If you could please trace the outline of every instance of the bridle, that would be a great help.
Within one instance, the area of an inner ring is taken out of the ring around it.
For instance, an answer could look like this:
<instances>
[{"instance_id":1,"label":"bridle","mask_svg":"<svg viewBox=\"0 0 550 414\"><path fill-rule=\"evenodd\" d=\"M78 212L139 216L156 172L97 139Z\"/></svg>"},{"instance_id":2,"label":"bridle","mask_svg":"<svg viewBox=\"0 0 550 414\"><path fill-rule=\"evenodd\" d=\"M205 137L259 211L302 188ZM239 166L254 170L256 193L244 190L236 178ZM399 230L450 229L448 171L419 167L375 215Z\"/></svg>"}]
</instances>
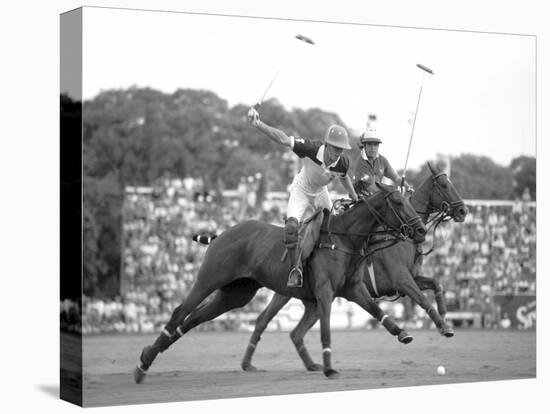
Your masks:
<instances>
[{"instance_id":1,"label":"bridle","mask_svg":"<svg viewBox=\"0 0 550 414\"><path fill-rule=\"evenodd\" d=\"M364 233L342 232L330 230L331 221L335 204L340 200L335 201L328 219L326 230L321 228L321 232L329 234L327 235L328 243L320 242L318 248L328 248L332 250L339 250L349 254L365 256L369 255L380 249L367 252L366 247L369 243L370 239L375 235L385 235L390 237L381 241L387 241L391 243L381 248L387 248L400 241L404 241L413 234L414 228L421 220L418 215L406 221L395 208L389 197L399 190L393 190L384 195L385 204L385 208L382 214L377 211L369 202L370 197L360 198L359 201L350 203L349 209L360 203L365 203L366 207L369 212L375 219L382 230ZM332 235L337 235L353 237L364 237L366 240L361 249L355 250L350 249L344 246L337 246L332 240ZM389 208L399 223L398 227L389 225L386 219Z\"/></svg>"},{"instance_id":2,"label":"bridle","mask_svg":"<svg viewBox=\"0 0 550 414\"><path fill-rule=\"evenodd\" d=\"M366 205L368 210L376 219L379 225L383 226L382 234L390 234L398 238L403 241L412 236L414 227L422 220L418 215L406 221L396 210L393 204L389 199L392 194L398 192L398 190L392 190L385 195L384 198L386 202L386 209L383 216L376 211L368 201L368 198L361 199ZM389 208L397 219L399 223L399 228L391 227L384 218L387 214L387 208Z\"/></svg>"},{"instance_id":3,"label":"bridle","mask_svg":"<svg viewBox=\"0 0 550 414\"><path fill-rule=\"evenodd\" d=\"M440 172L431 176L433 187L438 193L442 201L439 207L433 207L431 201L426 203L416 200L418 203L422 204L427 207L427 211L415 211L419 214L425 214L430 215L435 212L442 216L440 220L443 221L443 219L450 219L457 208L464 207L464 203L462 200L454 201L447 201L448 197L443 190L441 185L438 180L442 176L447 176L445 172ZM435 219L433 218L426 223L428 224ZM431 200L432 195L430 195Z\"/></svg>"},{"instance_id":4,"label":"bridle","mask_svg":"<svg viewBox=\"0 0 550 414\"><path fill-rule=\"evenodd\" d=\"M415 210L419 214L425 214L429 216L436 211L437 214L426 221L426 225L428 225L428 232L433 229L433 243L431 248L426 252L418 253L422 255L428 255L435 249L435 234L438 227L442 222L452 221L455 210L466 205L462 200L454 201L448 201L448 197L443 190L441 185L438 180L442 176L447 176L445 172L440 172L431 176L433 187L437 192L442 200L442 201L439 207L434 207L430 201L426 203L416 200L415 201L427 207L426 211ZM434 196L430 192L430 200Z\"/></svg>"}]
</instances>

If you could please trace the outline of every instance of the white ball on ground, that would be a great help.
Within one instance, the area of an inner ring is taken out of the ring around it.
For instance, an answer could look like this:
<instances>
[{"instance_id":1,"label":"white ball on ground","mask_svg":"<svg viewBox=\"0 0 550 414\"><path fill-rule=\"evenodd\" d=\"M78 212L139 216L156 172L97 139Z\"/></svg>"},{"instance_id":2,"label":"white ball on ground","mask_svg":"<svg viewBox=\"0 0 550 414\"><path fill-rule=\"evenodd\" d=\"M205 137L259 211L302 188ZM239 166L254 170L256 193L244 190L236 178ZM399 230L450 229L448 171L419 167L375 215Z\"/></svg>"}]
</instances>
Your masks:
<instances>
[{"instance_id":1,"label":"white ball on ground","mask_svg":"<svg viewBox=\"0 0 550 414\"><path fill-rule=\"evenodd\" d=\"M446 374L446 370L444 366L438 366L437 369L437 374L440 375L444 375Z\"/></svg>"}]
</instances>

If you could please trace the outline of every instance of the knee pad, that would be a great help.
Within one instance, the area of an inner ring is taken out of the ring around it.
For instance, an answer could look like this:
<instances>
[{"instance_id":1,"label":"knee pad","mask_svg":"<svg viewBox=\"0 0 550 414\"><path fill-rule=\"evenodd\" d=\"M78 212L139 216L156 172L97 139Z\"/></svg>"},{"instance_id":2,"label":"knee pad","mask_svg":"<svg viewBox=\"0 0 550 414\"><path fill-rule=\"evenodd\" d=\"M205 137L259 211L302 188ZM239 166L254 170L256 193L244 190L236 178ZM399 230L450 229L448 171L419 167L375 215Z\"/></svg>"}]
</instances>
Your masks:
<instances>
[{"instance_id":1,"label":"knee pad","mask_svg":"<svg viewBox=\"0 0 550 414\"><path fill-rule=\"evenodd\" d=\"M297 219L293 217L289 217L285 224L284 233L284 243L287 247L291 248L295 246L297 242L298 238L298 234L299 224Z\"/></svg>"}]
</instances>

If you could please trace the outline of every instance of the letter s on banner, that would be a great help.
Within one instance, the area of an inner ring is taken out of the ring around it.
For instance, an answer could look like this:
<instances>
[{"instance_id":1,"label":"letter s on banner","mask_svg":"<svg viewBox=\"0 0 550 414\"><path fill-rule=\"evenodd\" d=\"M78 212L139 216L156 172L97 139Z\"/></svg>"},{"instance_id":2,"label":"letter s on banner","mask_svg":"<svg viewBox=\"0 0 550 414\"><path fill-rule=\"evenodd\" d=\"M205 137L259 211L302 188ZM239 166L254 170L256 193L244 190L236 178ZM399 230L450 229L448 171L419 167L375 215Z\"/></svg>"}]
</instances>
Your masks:
<instances>
[{"instance_id":1,"label":"letter s on banner","mask_svg":"<svg viewBox=\"0 0 550 414\"><path fill-rule=\"evenodd\" d=\"M524 328L534 328L536 321L536 302L530 302L523 306L518 307L516 313L516 317L518 321L522 326L517 327Z\"/></svg>"}]
</instances>

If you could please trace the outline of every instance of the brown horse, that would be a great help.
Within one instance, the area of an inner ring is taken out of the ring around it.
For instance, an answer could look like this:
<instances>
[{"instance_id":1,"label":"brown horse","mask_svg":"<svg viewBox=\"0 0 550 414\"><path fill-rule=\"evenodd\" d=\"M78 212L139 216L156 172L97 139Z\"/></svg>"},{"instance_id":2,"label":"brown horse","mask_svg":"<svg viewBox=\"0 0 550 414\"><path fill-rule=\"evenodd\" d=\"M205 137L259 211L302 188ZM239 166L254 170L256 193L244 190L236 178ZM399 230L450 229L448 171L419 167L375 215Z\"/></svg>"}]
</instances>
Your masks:
<instances>
[{"instance_id":1,"label":"brown horse","mask_svg":"<svg viewBox=\"0 0 550 414\"><path fill-rule=\"evenodd\" d=\"M407 295L424 309L445 337L452 337L454 332L444 319L446 311L442 286L431 278L420 276L419 272L421 267L423 255L418 253L416 246L410 242L405 242L372 252L372 266L370 270L366 260L359 259L355 273L361 277L372 297L377 298L396 295ZM435 227L446 218L452 218L458 222L463 222L467 214L467 209L455 188L444 172L434 170L428 162L431 175L420 186L410 199L411 203L425 224L432 213L438 213L430 220ZM257 370L251 363L252 357L262 334L268 324L290 299L276 292L266 308L257 318L254 330L241 364L242 370L251 371ZM307 332L318 320L318 313L314 304L304 302L305 308L304 315L290 335L292 341L307 370L314 371L322 369L320 365L313 362L304 344L303 338ZM425 289L432 289L435 293L438 310L436 311L422 292Z\"/></svg>"},{"instance_id":2,"label":"brown horse","mask_svg":"<svg viewBox=\"0 0 550 414\"><path fill-rule=\"evenodd\" d=\"M254 220L244 222L230 228L214 240L206 252L195 282L184 302L174 310L165 328L152 345L144 347L140 357L140 364L134 371L134 380L140 384L157 355L194 327L232 309L243 306L251 300L259 288L264 286L285 296L295 297L307 303L317 303L321 323L321 339L323 350L324 374L331 379L339 375L331 366L330 331L330 318L331 304L336 294L356 303L381 321L384 327L399 339L408 338L408 334L397 326L380 308L370 296L359 274L346 272L355 256L360 252L365 241L380 225L386 226L395 234L411 237L418 244L425 240L426 229L410 202L393 187L379 185L380 192L367 199L361 200L343 214L331 217L330 234L321 233L320 242L330 244L333 248L315 249L306 264L303 288L290 288L286 286L288 263L280 262L284 249L282 228ZM212 292L214 297L201 304Z\"/></svg>"}]
</instances>

